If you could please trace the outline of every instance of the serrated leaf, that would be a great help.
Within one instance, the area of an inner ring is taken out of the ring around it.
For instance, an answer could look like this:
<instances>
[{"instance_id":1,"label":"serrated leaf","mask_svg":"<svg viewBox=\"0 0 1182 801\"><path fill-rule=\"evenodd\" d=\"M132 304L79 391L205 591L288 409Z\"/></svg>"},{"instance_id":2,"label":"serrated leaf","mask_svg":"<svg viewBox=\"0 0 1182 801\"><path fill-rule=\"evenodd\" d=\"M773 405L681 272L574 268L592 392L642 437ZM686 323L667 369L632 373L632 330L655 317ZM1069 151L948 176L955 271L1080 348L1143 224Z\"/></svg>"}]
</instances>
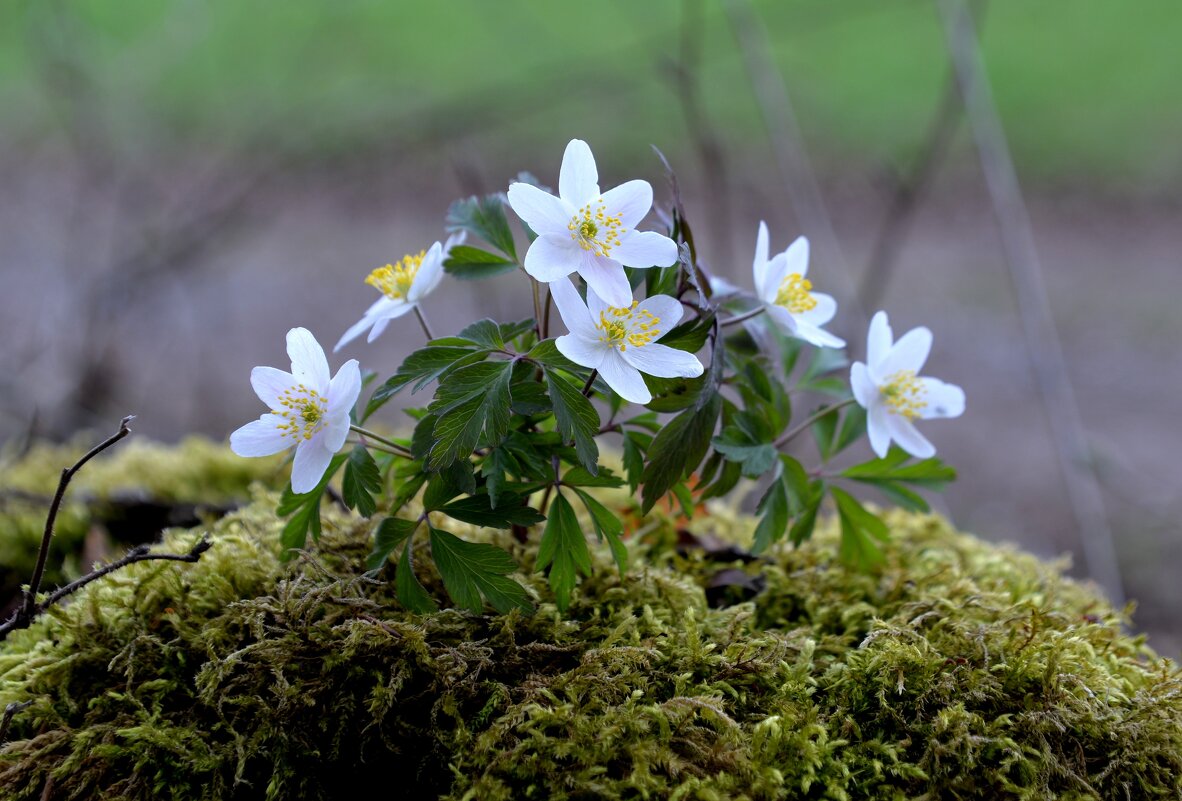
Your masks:
<instances>
[{"instance_id":1,"label":"serrated leaf","mask_svg":"<svg viewBox=\"0 0 1182 801\"><path fill-rule=\"evenodd\" d=\"M521 585L506 576L519 568L511 556L502 549L483 543L469 543L445 531L429 526L430 545L435 564L444 582L445 588L456 605L478 614L483 611L482 595L499 613L506 614L513 608L533 610L529 595Z\"/></svg>"},{"instance_id":2,"label":"serrated leaf","mask_svg":"<svg viewBox=\"0 0 1182 801\"><path fill-rule=\"evenodd\" d=\"M642 477L643 512L647 513L663 496L701 463L709 446L722 405L722 397L715 391L705 406L688 409L674 418L657 433L648 449L648 461Z\"/></svg>"},{"instance_id":3,"label":"serrated leaf","mask_svg":"<svg viewBox=\"0 0 1182 801\"><path fill-rule=\"evenodd\" d=\"M557 428L564 440L573 440L579 461L592 475L598 472L598 448L595 440L600 424L598 412L580 390L549 367L545 367L544 371L553 405Z\"/></svg>"},{"instance_id":4,"label":"serrated leaf","mask_svg":"<svg viewBox=\"0 0 1182 801\"><path fill-rule=\"evenodd\" d=\"M515 270L518 266L516 262L503 256L470 246L458 245L453 247L443 263L444 269L450 276L463 280L485 279Z\"/></svg>"},{"instance_id":5,"label":"serrated leaf","mask_svg":"<svg viewBox=\"0 0 1182 801\"><path fill-rule=\"evenodd\" d=\"M623 462L631 493L635 493L640 484L644 469L644 452L639 438L643 437L651 443L651 439L644 435L629 431L624 433L623 444Z\"/></svg>"},{"instance_id":6,"label":"serrated leaf","mask_svg":"<svg viewBox=\"0 0 1182 801\"><path fill-rule=\"evenodd\" d=\"M474 471L471 461L459 460L435 473L430 474L426 489L423 495L423 506L426 511L435 511L460 494L472 494L476 491Z\"/></svg>"},{"instance_id":7,"label":"serrated leaf","mask_svg":"<svg viewBox=\"0 0 1182 801\"><path fill-rule=\"evenodd\" d=\"M525 356L529 360L543 366L559 369L576 374L588 372L585 369L566 358L557 348L554 339L545 339L535 345Z\"/></svg>"},{"instance_id":8,"label":"serrated leaf","mask_svg":"<svg viewBox=\"0 0 1182 801\"><path fill-rule=\"evenodd\" d=\"M560 611L565 611L569 604L570 594L575 585L578 573L589 577L591 573L591 558L585 537L573 509L559 490L554 495L537 555L537 568L539 572L549 566L549 583L555 595L557 605Z\"/></svg>"},{"instance_id":9,"label":"serrated leaf","mask_svg":"<svg viewBox=\"0 0 1182 801\"><path fill-rule=\"evenodd\" d=\"M759 554L766 550L771 544L783 537L788 527L789 519L789 506L787 490L782 476L777 475L760 502L757 511L761 516L754 535L753 553Z\"/></svg>"},{"instance_id":10,"label":"serrated leaf","mask_svg":"<svg viewBox=\"0 0 1182 801\"><path fill-rule=\"evenodd\" d=\"M379 570L387 561L390 555L412 536L420 522L416 520L410 520L394 517L387 517L380 523L375 531L373 548L366 560L367 570Z\"/></svg>"},{"instance_id":11,"label":"serrated leaf","mask_svg":"<svg viewBox=\"0 0 1182 801\"><path fill-rule=\"evenodd\" d=\"M658 340L659 344L692 353L696 353L703 348L709 335L713 328L714 316L711 312L703 316L686 321L674 327Z\"/></svg>"},{"instance_id":12,"label":"serrated leaf","mask_svg":"<svg viewBox=\"0 0 1182 801\"><path fill-rule=\"evenodd\" d=\"M815 527L817 515L824 497L826 487L823 482L811 482L808 491L803 500L802 508L795 516L788 534L790 540L794 545L798 546L811 537Z\"/></svg>"},{"instance_id":13,"label":"serrated leaf","mask_svg":"<svg viewBox=\"0 0 1182 801\"><path fill-rule=\"evenodd\" d=\"M416 392L432 381L440 378L452 370L480 361L487 357L487 351L474 350L472 344L466 342L461 345L439 346L428 346L410 354L392 377L375 390L368 403L362 420L366 420L406 386L414 384L412 392Z\"/></svg>"},{"instance_id":14,"label":"serrated leaf","mask_svg":"<svg viewBox=\"0 0 1182 801\"><path fill-rule=\"evenodd\" d=\"M890 536L887 527L879 518L868 511L852 496L840 489L834 487L831 492L837 506L842 532L840 555L842 561L863 570L868 570L883 561L883 554L875 540L884 541Z\"/></svg>"},{"instance_id":15,"label":"serrated leaf","mask_svg":"<svg viewBox=\"0 0 1182 801\"><path fill-rule=\"evenodd\" d=\"M592 474L580 465L568 470L562 477L562 483L567 486L614 488L623 486L625 482L609 470L602 467L597 474Z\"/></svg>"},{"instance_id":16,"label":"serrated leaf","mask_svg":"<svg viewBox=\"0 0 1182 801\"><path fill-rule=\"evenodd\" d=\"M336 454L330 461L324 475L316 487L310 492L298 495L292 492L289 483L282 496L276 511L278 516L294 513L281 532L281 544L283 548L281 558L285 561L292 558L295 551L305 547L308 533L311 532L314 541L318 542L321 532L320 506L323 495L331 479L347 458L347 454Z\"/></svg>"},{"instance_id":17,"label":"serrated leaf","mask_svg":"<svg viewBox=\"0 0 1182 801\"><path fill-rule=\"evenodd\" d=\"M810 427L819 452L822 462L828 462L833 452L833 443L839 419L840 409L833 409L816 420Z\"/></svg>"},{"instance_id":18,"label":"serrated leaf","mask_svg":"<svg viewBox=\"0 0 1182 801\"><path fill-rule=\"evenodd\" d=\"M512 233L507 221L501 194L492 194L482 197L473 196L453 202L449 208L446 220L448 231L464 230L469 231L500 250L516 262L517 258Z\"/></svg>"},{"instance_id":19,"label":"serrated leaf","mask_svg":"<svg viewBox=\"0 0 1182 801\"><path fill-rule=\"evenodd\" d=\"M587 492L576 487L574 490L583 502L585 507L590 515L597 534L602 539L607 540L621 578L627 569L628 559L627 549L621 538L623 534L623 523L618 517Z\"/></svg>"},{"instance_id":20,"label":"serrated leaf","mask_svg":"<svg viewBox=\"0 0 1182 801\"><path fill-rule=\"evenodd\" d=\"M501 332L501 326L492 319L486 318L470 324L460 331L457 338L470 341L489 350L496 350L503 349L505 345Z\"/></svg>"},{"instance_id":21,"label":"serrated leaf","mask_svg":"<svg viewBox=\"0 0 1182 801\"><path fill-rule=\"evenodd\" d=\"M729 460L740 464L743 475L750 478L757 478L768 472L776 462L778 453L772 442L752 442L750 437L733 427L728 427L712 442L714 449L726 456Z\"/></svg>"},{"instance_id":22,"label":"serrated leaf","mask_svg":"<svg viewBox=\"0 0 1182 801\"><path fill-rule=\"evenodd\" d=\"M488 495L482 494L473 495L450 502L438 508L439 512L461 521L475 525L501 529L508 529L515 525L528 527L546 520L545 516L531 507L522 505L523 499L513 493L502 493L499 505L494 508Z\"/></svg>"},{"instance_id":23,"label":"serrated leaf","mask_svg":"<svg viewBox=\"0 0 1182 801\"><path fill-rule=\"evenodd\" d=\"M843 477L867 482L880 481L897 481L937 488L956 478L956 470L935 457L908 463L909 455L901 449L896 447L890 450L885 459L876 459L848 468L841 473Z\"/></svg>"},{"instance_id":24,"label":"serrated leaf","mask_svg":"<svg viewBox=\"0 0 1182 801\"><path fill-rule=\"evenodd\" d=\"M664 413L678 411L694 406L708 386L708 382L705 376L690 378L683 377L667 378L658 378L642 373L642 377L653 398L644 407L654 412Z\"/></svg>"},{"instance_id":25,"label":"serrated leaf","mask_svg":"<svg viewBox=\"0 0 1182 801\"><path fill-rule=\"evenodd\" d=\"M381 491L382 485L380 471L369 451L362 445L357 445L350 453L346 462L342 483L342 495L346 505L351 509L356 509L361 516L368 517L376 513L376 504L372 496Z\"/></svg>"},{"instance_id":26,"label":"serrated leaf","mask_svg":"<svg viewBox=\"0 0 1182 801\"><path fill-rule=\"evenodd\" d=\"M399 559L396 569L395 584L396 597L401 604L410 611L420 614L425 614L437 611L439 606L422 585L414 573L412 555L412 540L408 539L405 544L403 553Z\"/></svg>"},{"instance_id":27,"label":"serrated leaf","mask_svg":"<svg viewBox=\"0 0 1182 801\"><path fill-rule=\"evenodd\" d=\"M489 445L495 445L505 438L511 421L509 385L512 362L494 362L473 365L454 372L442 383L430 408L433 414L438 415L432 434L434 440L427 459L427 469L438 470L473 452L482 436ZM487 365L498 367L495 371L484 370L474 371Z\"/></svg>"}]
</instances>

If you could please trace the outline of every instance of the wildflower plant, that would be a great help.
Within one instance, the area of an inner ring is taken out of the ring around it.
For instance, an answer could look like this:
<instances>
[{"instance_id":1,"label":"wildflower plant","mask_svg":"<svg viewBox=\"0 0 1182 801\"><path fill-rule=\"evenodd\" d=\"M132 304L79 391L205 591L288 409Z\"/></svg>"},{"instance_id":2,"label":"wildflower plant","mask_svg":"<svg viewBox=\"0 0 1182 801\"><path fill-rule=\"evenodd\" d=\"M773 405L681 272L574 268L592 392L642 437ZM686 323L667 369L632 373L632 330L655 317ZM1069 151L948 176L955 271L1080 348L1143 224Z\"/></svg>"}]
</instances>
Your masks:
<instances>
[{"instance_id":1,"label":"wildflower plant","mask_svg":"<svg viewBox=\"0 0 1182 801\"><path fill-rule=\"evenodd\" d=\"M705 501L758 487L756 553L785 538L797 544L809 538L827 497L841 522L841 559L853 568L872 569L882 561L888 528L853 492L869 485L904 508L928 509L918 490L936 489L956 476L913 425L917 419L958 416L965 406L960 388L918 375L931 347L931 333L918 328L894 343L884 312L871 324L867 362L853 364L848 385L843 341L823 328L836 315L836 300L813 288L806 238L771 257L767 226L760 224L753 265L754 291L715 295L670 171L670 205L657 209L658 230L640 230L654 205L652 187L638 179L601 193L596 162L587 144L576 139L566 147L555 195L525 173L506 192L456 201L446 217L452 239L373 273L367 281L384 294L340 340L338 349L368 329L370 341L413 309L428 340L383 381L349 361L331 382L321 349L304 329L292 329L293 374L256 367L255 390L273 411L236 432L230 444L245 457L296 446L294 480L282 497L283 543L290 555L321 535L320 506L338 473L340 501L376 523L368 567L377 571L394 557L396 597L411 611L430 612L437 603L422 587L414 560L429 554L454 605L473 611L531 609L536 599L511 575L521 569L510 553L486 542L470 542L449 532L449 520L512 531L535 555L536 570L547 571L555 605L565 611L580 579L592 572L591 537L606 545L622 575L628 565L628 542L657 504L692 517ZM534 317L518 321L479 320L437 337L428 326L421 303L445 276L472 282L520 269L533 300ZM368 422L396 396L429 397L430 401L405 409L409 422L386 421L384 431L412 430L407 437L374 432ZM627 487L635 498L636 513L623 520L593 495L604 487ZM868 433L877 458L842 469L830 467L835 457ZM361 386L373 387L363 405L352 405ZM815 447L799 448L808 432Z\"/></svg>"}]
</instances>

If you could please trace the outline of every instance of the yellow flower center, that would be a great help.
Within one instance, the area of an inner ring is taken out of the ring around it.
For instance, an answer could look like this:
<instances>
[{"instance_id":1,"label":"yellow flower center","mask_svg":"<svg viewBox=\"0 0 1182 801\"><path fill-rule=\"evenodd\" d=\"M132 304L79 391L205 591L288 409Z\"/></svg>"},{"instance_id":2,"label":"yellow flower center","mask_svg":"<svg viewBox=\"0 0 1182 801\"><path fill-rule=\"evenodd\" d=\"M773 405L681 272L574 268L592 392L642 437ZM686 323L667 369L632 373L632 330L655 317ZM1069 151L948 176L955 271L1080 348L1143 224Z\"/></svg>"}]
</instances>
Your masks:
<instances>
[{"instance_id":1,"label":"yellow flower center","mask_svg":"<svg viewBox=\"0 0 1182 801\"><path fill-rule=\"evenodd\" d=\"M388 264L384 267L373 270L365 280L365 283L376 288L391 300L405 300L416 276L426 255L426 251L421 251L416 255L406 255L395 265Z\"/></svg>"},{"instance_id":2,"label":"yellow flower center","mask_svg":"<svg viewBox=\"0 0 1182 801\"><path fill-rule=\"evenodd\" d=\"M774 304L784 307L793 314L809 311L817 305L816 299L810 294L812 287L811 282L799 273L792 273L783 280L780 286Z\"/></svg>"},{"instance_id":3,"label":"yellow flower center","mask_svg":"<svg viewBox=\"0 0 1182 801\"><path fill-rule=\"evenodd\" d=\"M271 411L283 420L277 427L284 435L299 440L307 440L312 437L324 417L327 407L327 400L316 391L307 387L303 383L294 387L288 388L279 397L279 408Z\"/></svg>"},{"instance_id":4,"label":"yellow flower center","mask_svg":"<svg viewBox=\"0 0 1182 801\"><path fill-rule=\"evenodd\" d=\"M605 210L603 198L587 204L574 215L568 225L571 237L583 250L590 251L600 256L609 256L612 248L619 246L622 229L622 214L608 215Z\"/></svg>"},{"instance_id":5,"label":"yellow flower center","mask_svg":"<svg viewBox=\"0 0 1182 801\"><path fill-rule=\"evenodd\" d=\"M600 313L600 320L596 327L601 331L600 341L623 352L630 345L638 347L649 344L660 335L659 318L647 311L638 309L638 301L633 301L632 306L627 308L609 307Z\"/></svg>"},{"instance_id":6,"label":"yellow flower center","mask_svg":"<svg viewBox=\"0 0 1182 801\"><path fill-rule=\"evenodd\" d=\"M923 384L917 377L915 372L910 370L901 370L890 376L887 382L879 390L886 406L894 413L908 419L914 419L920 416L922 410L926 408L928 404L924 397L926 393Z\"/></svg>"}]
</instances>

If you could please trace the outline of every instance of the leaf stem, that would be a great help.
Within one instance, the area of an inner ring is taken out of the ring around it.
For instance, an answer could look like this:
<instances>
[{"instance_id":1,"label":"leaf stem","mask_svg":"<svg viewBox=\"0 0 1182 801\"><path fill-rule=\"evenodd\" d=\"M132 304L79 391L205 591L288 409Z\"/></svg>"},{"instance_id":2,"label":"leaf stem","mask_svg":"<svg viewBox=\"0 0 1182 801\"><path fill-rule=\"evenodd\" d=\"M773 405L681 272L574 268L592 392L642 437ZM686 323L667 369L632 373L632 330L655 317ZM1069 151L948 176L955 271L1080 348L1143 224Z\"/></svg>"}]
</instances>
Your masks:
<instances>
[{"instance_id":1,"label":"leaf stem","mask_svg":"<svg viewBox=\"0 0 1182 801\"><path fill-rule=\"evenodd\" d=\"M413 307L414 311L428 341L435 339L430 327L421 309L420 305L416 303Z\"/></svg>"},{"instance_id":2,"label":"leaf stem","mask_svg":"<svg viewBox=\"0 0 1182 801\"><path fill-rule=\"evenodd\" d=\"M851 397L844 400L836 404L822 408L795 427L791 429L773 443L775 448L780 448L790 441L820 419L830 413L856 402L856 399Z\"/></svg>"},{"instance_id":3,"label":"leaf stem","mask_svg":"<svg viewBox=\"0 0 1182 801\"><path fill-rule=\"evenodd\" d=\"M369 430L359 426L350 424L350 430L360 435L364 438L369 438L390 448L393 452L408 458L413 458L409 449L389 439L383 437Z\"/></svg>"},{"instance_id":4,"label":"leaf stem","mask_svg":"<svg viewBox=\"0 0 1182 801\"><path fill-rule=\"evenodd\" d=\"M540 338L544 339L548 338L550 322L552 302L552 292L547 288L545 304L544 308Z\"/></svg>"},{"instance_id":5,"label":"leaf stem","mask_svg":"<svg viewBox=\"0 0 1182 801\"><path fill-rule=\"evenodd\" d=\"M593 368L582 390L582 395L589 397L593 389L593 385L595 380L598 375L598 371Z\"/></svg>"},{"instance_id":6,"label":"leaf stem","mask_svg":"<svg viewBox=\"0 0 1182 801\"><path fill-rule=\"evenodd\" d=\"M534 314L535 328L540 338L544 338L542 334L542 326L543 318L540 295L540 283L534 278L530 276Z\"/></svg>"},{"instance_id":7,"label":"leaf stem","mask_svg":"<svg viewBox=\"0 0 1182 801\"><path fill-rule=\"evenodd\" d=\"M766 306L761 305L757 308L747 312L725 319L719 321L720 327L726 327L738 324L755 317L762 313L766 310Z\"/></svg>"}]
</instances>

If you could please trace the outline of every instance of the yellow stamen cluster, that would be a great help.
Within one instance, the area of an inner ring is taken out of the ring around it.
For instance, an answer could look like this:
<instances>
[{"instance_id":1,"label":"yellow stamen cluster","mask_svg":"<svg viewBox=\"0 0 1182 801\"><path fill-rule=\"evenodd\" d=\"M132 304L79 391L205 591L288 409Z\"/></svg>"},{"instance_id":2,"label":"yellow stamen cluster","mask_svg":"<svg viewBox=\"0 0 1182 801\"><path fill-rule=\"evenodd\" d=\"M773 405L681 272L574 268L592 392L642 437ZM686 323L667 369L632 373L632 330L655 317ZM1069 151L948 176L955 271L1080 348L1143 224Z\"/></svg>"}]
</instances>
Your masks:
<instances>
[{"instance_id":1,"label":"yellow stamen cluster","mask_svg":"<svg viewBox=\"0 0 1182 801\"><path fill-rule=\"evenodd\" d=\"M799 273L792 273L783 280L780 286L774 304L784 307L793 314L809 311L817 305L817 301L811 294L812 286L811 282Z\"/></svg>"},{"instance_id":2,"label":"yellow stamen cluster","mask_svg":"<svg viewBox=\"0 0 1182 801\"><path fill-rule=\"evenodd\" d=\"M915 372L910 370L901 370L890 376L887 382L879 390L886 406L894 413L908 419L916 419L929 404L924 400L925 390L923 384L917 377Z\"/></svg>"},{"instance_id":3,"label":"yellow stamen cluster","mask_svg":"<svg viewBox=\"0 0 1182 801\"><path fill-rule=\"evenodd\" d=\"M579 244L583 250L590 251L600 256L609 256L612 248L619 246L622 229L622 214L608 215L605 209L603 198L599 198L580 209L571 220L568 226L572 240Z\"/></svg>"},{"instance_id":4,"label":"yellow stamen cluster","mask_svg":"<svg viewBox=\"0 0 1182 801\"><path fill-rule=\"evenodd\" d=\"M284 390L278 400L280 408L271 411L284 421L276 426L283 436L289 436L298 440L310 440L327 411L327 400L316 391L302 384Z\"/></svg>"},{"instance_id":5,"label":"yellow stamen cluster","mask_svg":"<svg viewBox=\"0 0 1182 801\"><path fill-rule=\"evenodd\" d=\"M599 340L624 352L629 345L637 347L647 345L657 338L661 332L659 328L660 319L646 310L638 310L638 301L633 301L630 308L609 307L600 313L600 320L597 327L603 332Z\"/></svg>"},{"instance_id":6,"label":"yellow stamen cluster","mask_svg":"<svg viewBox=\"0 0 1182 801\"><path fill-rule=\"evenodd\" d=\"M403 300L407 298L409 291L425 257L427 251L421 251L416 255L406 255L395 265L388 264L384 267L376 269L367 276L365 283L374 287L392 300Z\"/></svg>"}]
</instances>

